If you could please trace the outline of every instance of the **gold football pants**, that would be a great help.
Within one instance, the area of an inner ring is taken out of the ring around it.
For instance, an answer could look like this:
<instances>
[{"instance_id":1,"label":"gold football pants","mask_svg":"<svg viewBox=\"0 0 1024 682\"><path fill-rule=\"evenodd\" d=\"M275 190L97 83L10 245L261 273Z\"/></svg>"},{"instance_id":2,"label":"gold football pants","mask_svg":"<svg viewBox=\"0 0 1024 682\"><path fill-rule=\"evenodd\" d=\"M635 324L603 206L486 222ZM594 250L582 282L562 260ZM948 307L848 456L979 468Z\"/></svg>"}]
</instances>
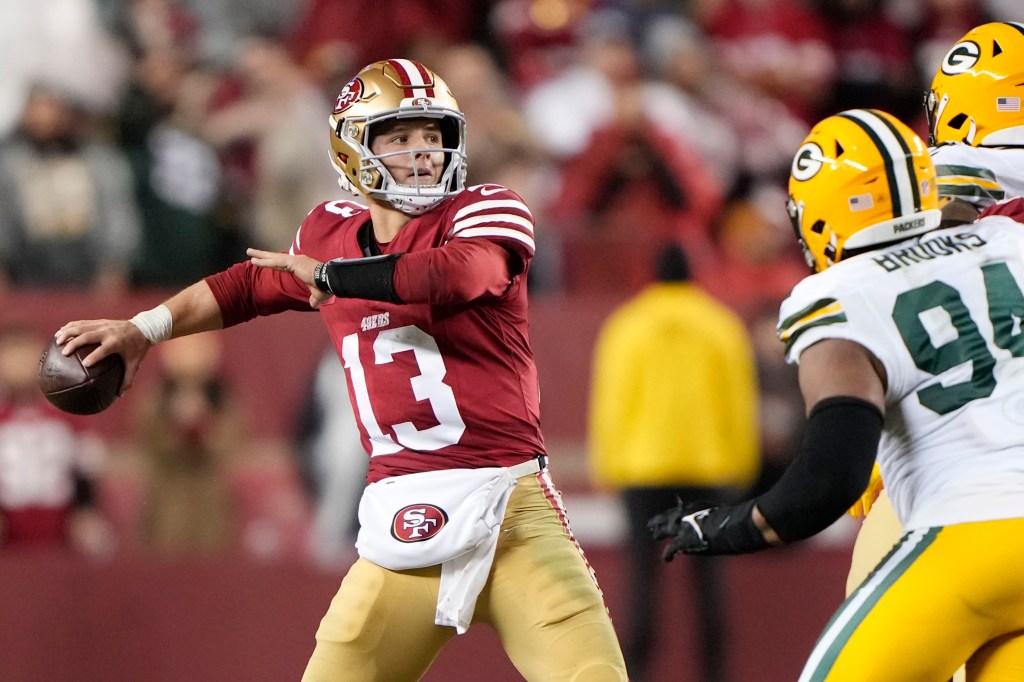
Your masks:
<instances>
[{"instance_id":1,"label":"gold football pants","mask_svg":"<svg viewBox=\"0 0 1024 682\"><path fill-rule=\"evenodd\" d=\"M899 541L903 533L903 527L896 515L886 491L881 490L863 521L856 538L851 559L851 567L847 578L846 591L847 596L853 592Z\"/></svg>"},{"instance_id":2,"label":"gold football pants","mask_svg":"<svg viewBox=\"0 0 1024 682\"><path fill-rule=\"evenodd\" d=\"M947 681L965 660L970 682L1018 682L1024 679L1024 541L1024 519L1009 519L918 530L907 533L839 608L816 643L799 682L858 682L880 680L939 682Z\"/></svg>"},{"instance_id":3,"label":"gold football pants","mask_svg":"<svg viewBox=\"0 0 1024 682\"><path fill-rule=\"evenodd\" d=\"M546 471L536 476L520 478L512 493L502 527L490 576L477 602L473 623L487 623L493 627L510 659L526 680L552 682L621 682L627 679L623 658L605 603L591 570L568 527L560 499ZM440 566L406 571L390 571L360 558L349 570L318 629L316 646L303 677L303 682L402 682L419 680L445 644L456 634L454 628L433 624L440 581Z\"/></svg>"}]
</instances>

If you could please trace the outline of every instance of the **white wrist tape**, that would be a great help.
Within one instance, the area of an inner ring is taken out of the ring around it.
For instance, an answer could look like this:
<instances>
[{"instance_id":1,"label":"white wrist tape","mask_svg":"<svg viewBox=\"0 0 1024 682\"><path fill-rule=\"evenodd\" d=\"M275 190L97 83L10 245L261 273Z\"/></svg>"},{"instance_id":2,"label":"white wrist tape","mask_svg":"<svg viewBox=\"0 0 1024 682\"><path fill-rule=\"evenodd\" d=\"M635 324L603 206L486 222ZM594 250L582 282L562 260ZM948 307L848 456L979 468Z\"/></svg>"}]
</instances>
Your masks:
<instances>
[{"instance_id":1,"label":"white wrist tape","mask_svg":"<svg viewBox=\"0 0 1024 682\"><path fill-rule=\"evenodd\" d=\"M171 313L166 305L162 304L152 309L137 314L129 321L134 324L152 345L171 338L173 321Z\"/></svg>"}]
</instances>

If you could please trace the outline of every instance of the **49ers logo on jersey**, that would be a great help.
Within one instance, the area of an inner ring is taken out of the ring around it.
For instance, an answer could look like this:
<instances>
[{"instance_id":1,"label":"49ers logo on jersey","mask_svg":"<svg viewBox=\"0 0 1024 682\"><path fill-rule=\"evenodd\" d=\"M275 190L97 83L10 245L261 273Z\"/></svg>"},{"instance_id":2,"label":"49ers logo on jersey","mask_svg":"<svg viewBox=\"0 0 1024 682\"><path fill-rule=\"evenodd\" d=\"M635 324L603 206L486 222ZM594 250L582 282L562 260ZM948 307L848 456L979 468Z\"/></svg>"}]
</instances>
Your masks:
<instances>
[{"instance_id":1,"label":"49ers logo on jersey","mask_svg":"<svg viewBox=\"0 0 1024 682\"><path fill-rule=\"evenodd\" d=\"M345 110L360 100L364 91L364 87L362 82L359 78L355 78L346 85L339 94L337 98L333 113L337 114Z\"/></svg>"},{"instance_id":2,"label":"49ers logo on jersey","mask_svg":"<svg viewBox=\"0 0 1024 682\"><path fill-rule=\"evenodd\" d=\"M446 524L448 520L448 516L444 510L432 504L416 504L404 507L397 512L393 518L391 533L396 540L405 543L420 542L434 537Z\"/></svg>"}]
</instances>

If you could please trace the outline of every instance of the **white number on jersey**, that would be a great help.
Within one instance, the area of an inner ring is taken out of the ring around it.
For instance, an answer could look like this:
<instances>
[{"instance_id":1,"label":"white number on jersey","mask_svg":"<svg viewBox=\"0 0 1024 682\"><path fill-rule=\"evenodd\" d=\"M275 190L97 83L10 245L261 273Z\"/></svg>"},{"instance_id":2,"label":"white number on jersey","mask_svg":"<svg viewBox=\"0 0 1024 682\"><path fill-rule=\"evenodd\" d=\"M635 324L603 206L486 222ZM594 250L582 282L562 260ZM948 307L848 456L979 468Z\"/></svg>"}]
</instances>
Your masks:
<instances>
[{"instance_id":1,"label":"white number on jersey","mask_svg":"<svg viewBox=\"0 0 1024 682\"><path fill-rule=\"evenodd\" d=\"M429 402L438 425L419 431L410 421L391 425L395 438L384 432L374 413L359 352L359 334L345 336L342 343L342 358L351 380L359 417L370 438L372 456L396 453L404 447L422 451L433 451L458 443L466 427L455 400L453 390L443 380L447 371L435 339L415 326L383 330L375 339L373 346L375 364L380 365L392 362L396 353L412 351L421 374L409 378L416 400Z\"/></svg>"}]
</instances>

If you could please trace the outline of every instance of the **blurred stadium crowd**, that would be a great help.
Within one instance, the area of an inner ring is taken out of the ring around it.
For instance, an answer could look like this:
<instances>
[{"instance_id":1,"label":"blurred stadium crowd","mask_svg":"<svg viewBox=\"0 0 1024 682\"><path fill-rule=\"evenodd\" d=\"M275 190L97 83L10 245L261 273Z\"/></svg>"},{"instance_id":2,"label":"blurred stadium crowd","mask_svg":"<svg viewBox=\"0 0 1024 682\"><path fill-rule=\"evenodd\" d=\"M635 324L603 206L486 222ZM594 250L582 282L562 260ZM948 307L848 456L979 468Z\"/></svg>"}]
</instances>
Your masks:
<instances>
[{"instance_id":1,"label":"blurred stadium crowd","mask_svg":"<svg viewBox=\"0 0 1024 682\"><path fill-rule=\"evenodd\" d=\"M328 163L326 117L339 90L362 65L400 55L428 64L447 80L468 118L469 184L495 181L519 192L536 213L538 252L530 277L533 297L624 295L645 283L653 253L666 241L680 241L691 255L695 279L747 321L760 361L764 460L782 466L800 422L799 397L773 334L778 304L806 271L783 208L790 158L813 121L850 107L883 108L925 132L922 97L945 49L969 29L988 20L1024 19L1019 0L375 0L5 0L0 6L0 300L4 291L75 289L109 297L181 287L243 258L246 245L285 251L305 214L324 199L345 198ZM169 351L165 364L173 372L140 429L152 448L161 486L145 519L151 543L174 547L191 522L184 511L161 514L160 495L204 519L222 519L187 541L199 549L219 547L232 528L218 481L203 468L205 459L238 441L229 417L211 433L199 417L231 406L206 364ZM167 462L180 461L185 450L200 481L191 491ZM216 359L216 349L193 349L199 359ZM165 432L175 421L183 426L174 436ZM249 547L262 547L255 531Z\"/></svg>"}]
</instances>

